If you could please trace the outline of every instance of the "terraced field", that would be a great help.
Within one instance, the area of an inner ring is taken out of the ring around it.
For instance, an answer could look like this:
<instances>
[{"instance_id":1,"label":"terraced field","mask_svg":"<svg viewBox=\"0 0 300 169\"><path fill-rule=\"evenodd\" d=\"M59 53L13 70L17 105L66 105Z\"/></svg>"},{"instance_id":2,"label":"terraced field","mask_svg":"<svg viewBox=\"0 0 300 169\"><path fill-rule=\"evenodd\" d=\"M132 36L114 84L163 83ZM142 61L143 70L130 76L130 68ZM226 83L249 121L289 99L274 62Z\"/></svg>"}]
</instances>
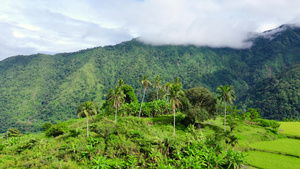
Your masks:
<instances>
[{"instance_id":1,"label":"terraced field","mask_svg":"<svg viewBox=\"0 0 300 169\"><path fill-rule=\"evenodd\" d=\"M300 159L296 157L293 157L279 154L273 153L264 152L258 151L252 151L248 152L247 160L252 166L260 168L269 169L300 169Z\"/></svg>"},{"instance_id":2,"label":"terraced field","mask_svg":"<svg viewBox=\"0 0 300 169\"><path fill-rule=\"evenodd\" d=\"M280 139L271 141L264 141L252 143L250 146L252 151L247 152L248 156L246 157L249 164L255 167L267 169L300 169L300 139L295 139L288 138L284 139ZM300 138L300 122L280 122L281 126L280 127L280 131L281 133L293 138Z\"/></svg>"},{"instance_id":3,"label":"terraced field","mask_svg":"<svg viewBox=\"0 0 300 169\"><path fill-rule=\"evenodd\" d=\"M296 136L300 137L300 122L280 122L281 126L280 125L281 133L282 133L288 136Z\"/></svg>"},{"instance_id":4,"label":"terraced field","mask_svg":"<svg viewBox=\"0 0 300 169\"><path fill-rule=\"evenodd\" d=\"M271 152L275 153L288 155L300 157L300 140L296 139L277 139L279 140L270 141L266 141L258 142L251 144L251 147L254 149L262 151Z\"/></svg>"}]
</instances>

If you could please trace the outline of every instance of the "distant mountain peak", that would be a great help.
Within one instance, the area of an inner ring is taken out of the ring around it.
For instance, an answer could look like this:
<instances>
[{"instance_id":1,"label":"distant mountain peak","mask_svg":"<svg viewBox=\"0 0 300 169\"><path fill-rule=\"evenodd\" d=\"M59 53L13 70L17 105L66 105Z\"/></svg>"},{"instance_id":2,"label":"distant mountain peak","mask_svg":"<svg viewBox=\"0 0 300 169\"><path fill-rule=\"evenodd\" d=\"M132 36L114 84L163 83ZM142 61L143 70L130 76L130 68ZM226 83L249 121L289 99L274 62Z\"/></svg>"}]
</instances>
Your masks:
<instances>
[{"instance_id":1,"label":"distant mountain peak","mask_svg":"<svg viewBox=\"0 0 300 169\"><path fill-rule=\"evenodd\" d=\"M271 39L271 40L275 37L279 35L283 32L289 29L293 29L300 28L300 26L295 24L284 24L274 29L269 30L265 31L264 32L259 34L259 36L269 39Z\"/></svg>"}]
</instances>

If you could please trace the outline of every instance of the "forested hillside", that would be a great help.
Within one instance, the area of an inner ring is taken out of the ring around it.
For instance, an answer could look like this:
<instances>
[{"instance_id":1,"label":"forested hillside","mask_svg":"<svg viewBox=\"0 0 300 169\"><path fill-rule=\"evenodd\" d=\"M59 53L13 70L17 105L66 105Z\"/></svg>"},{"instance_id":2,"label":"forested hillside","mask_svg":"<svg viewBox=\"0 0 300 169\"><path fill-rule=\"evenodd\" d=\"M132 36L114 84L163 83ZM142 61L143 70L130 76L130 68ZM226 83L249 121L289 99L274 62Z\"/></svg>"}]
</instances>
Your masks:
<instances>
[{"instance_id":1,"label":"forested hillside","mask_svg":"<svg viewBox=\"0 0 300 169\"><path fill-rule=\"evenodd\" d=\"M281 120L285 118L289 118L299 119L300 117L300 63L298 63L289 68L283 72L269 78L263 80L259 82L246 92L246 96L241 99L241 104L245 104L250 107L254 107L258 108L262 111L262 115L266 118Z\"/></svg>"},{"instance_id":2,"label":"forested hillside","mask_svg":"<svg viewBox=\"0 0 300 169\"><path fill-rule=\"evenodd\" d=\"M249 49L216 48L189 46L158 46L146 45L135 39L113 46L100 47L84 50L78 52L53 55L46 55L40 54L29 56L15 56L0 62L0 132L4 132L7 128L16 127L23 131L34 131L39 130L41 125L47 121L57 122L76 117L77 106L82 102L90 100L101 105L109 89L115 87L119 78L123 78L126 83L134 87L138 98L141 93L138 81L145 74L153 81L156 75L162 76L163 83L173 81L174 77L179 77L183 84L183 88L187 89L198 86L203 86L214 92L219 85L229 84L234 86L237 96L242 96L252 86L260 80L271 77L300 61L300 29L284 26L285 31L266 36L259 36L251 41L255 44Z\"/></svg>"}]
</instances>

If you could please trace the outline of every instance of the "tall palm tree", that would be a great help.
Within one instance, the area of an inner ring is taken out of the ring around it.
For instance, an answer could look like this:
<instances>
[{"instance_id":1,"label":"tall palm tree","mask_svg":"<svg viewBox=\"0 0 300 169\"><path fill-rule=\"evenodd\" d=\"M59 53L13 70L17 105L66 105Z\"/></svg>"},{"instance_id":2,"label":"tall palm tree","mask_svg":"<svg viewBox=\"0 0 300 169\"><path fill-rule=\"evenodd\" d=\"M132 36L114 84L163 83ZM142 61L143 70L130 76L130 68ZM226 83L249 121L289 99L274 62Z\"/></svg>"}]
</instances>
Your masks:
<instances>
[{"instance_id":1,"label":"tall palm tree","mask_svg":"<svg viewBox=\"0 0 300 169\"><path fill-rule=\"evenodd\" d=\"M173 124L174 125L173 136L175 136L175 120L176 106L178 109L178 107L183 104L180 102L180 98L185 96L184 92L181 90L181 86L179 85L173 84L169 92L169 94L164 95L167 96L169 98L169 102L172 106L173 111L174 115Z\"/></svg>"},{"instance_id":2,"label":"tall palm tree","mask_svg":"<svg viewBox=\"0 0 300 169\"><path fill-rule=\"evenodd\" d=\"M139 120L140 118L141 112L144 99L146 90L148 90L146 89L152 85L152 84L148 78L147 80L147 76L143 75L142 79L140 81L141 84L144 88L143 92L143 96L140 108L139 115Z\"/></svg>"},{"instance_id":3,"label":"tall palm tree","mask_svg":"<svg viewBox=\"0 0 300 169\"><path fill-rule=\"evenodd\" d=\"M233 100L237 99L236 98L235 93L233 89L234 87L231 85L230 87L227 83L224 87L222 85L217 88L217 92L216 92L218 96L217 99L224 101L225 105L224 114L224 132L226 132L226 103L231 104L232 104Z\"/></svg>"},{"instance_id":4,"label":"tall palm tree","mask_svg":"<svg viewBox=\"0 0 300 169\"><path fill-rule=\"evenodd\" d=\"M158 95L159 89L161 89L162 88L161 83L162 80L158 74L155 79L155 83L154 86L156 87L157 97L157 101L158 99Z\"/></svg>"},{"instance_id":5,"label":"tall palm tree","mask_svg":"<svg viewBox=\"0 0 300 169\"><path fill-rule=\"evenodd\" d=\"M166 93L167 94L169 94L169 90L171 89L172 85L172 83L168 82L166 82L164 86ZM168 101L168 96L167 99Z\"/></svg>"},{"instance_id":6,"label":"tall palm tree","mask_svg":"<svg viewBox=\"0 0 300 169\"><path fill-rule=\"evenodd\" d=\"M94 115L98 114L97 113L97 107L93 102L89 101L82 103L79 105L77 113L78 113L78 117L86 117L87 119L87 137L89 137L89 132L88 121L88 117Z\"/></svg>"},{"instance_id":7,"label":"tall palm tree","mask_svg":"<svg viewBox=\"0 0 300 169\"><path fill-rule=\"evenodd\" d=\"M114 101L113 105L115 108L116 109L115 114L115 125L117 122L117 114L118 108L120 108L125 101L125 96L126 96L121 88L122 87L118 87L115 89L110 90L110 94L109 92L110 99L108 100L112 100Z\"/></svg>"}]
</instances>

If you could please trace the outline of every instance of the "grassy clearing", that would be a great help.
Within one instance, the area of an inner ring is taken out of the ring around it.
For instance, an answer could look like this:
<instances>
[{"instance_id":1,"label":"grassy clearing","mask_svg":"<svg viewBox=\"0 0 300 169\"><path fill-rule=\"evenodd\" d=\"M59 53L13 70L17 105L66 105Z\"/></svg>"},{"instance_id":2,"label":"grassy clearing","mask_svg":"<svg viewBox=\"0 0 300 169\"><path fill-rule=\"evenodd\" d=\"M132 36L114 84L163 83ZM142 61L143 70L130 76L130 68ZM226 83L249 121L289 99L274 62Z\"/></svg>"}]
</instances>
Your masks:
<instances>
[{"instance_id":1,"label":"grassy clearing","mask_svg":"<svg viewBox=\"0 0 300 169\"><path fill-rule=\"evenodd\" d=\"M264 152L256 151L251 151L247 153L248 155L246 158L249 164L253 166L266 169L277 169L275 168L282 169L300 169L300 159L295 157L293 157L277 154Z\"/></svg>"},{"instance_id":2,"label":"grassy clearing","mask_svg":"<svg viewBox=\"0 0 300 169\"><path fill-rule=\"evenodd\" d=\"M299 136L300 138L300 122L280 122L281 125L280 128L281 129L283 134L293 136Z\"/></svg>"},{"instance_id":3,"label":"grassy clearing","mask_svg":"<svg viewBox=\"0 0 300 169\"><path fill-rule=\"evenodd\" d=\"M294 139L277 139L279 140L270 141L266 141L258 142L251 144L251 147L259 150L270 151L278 153L287 154L291 155L298 156L300 157L300 140Z\"/></svg>"},{"instance_id":4,"label":"grassy clearing","mask_svg":"<svg viewBox=\"0 0 300 169\"><path fill-rule=\"evenodd\" d=\"M253 143L261 141L267 141L274 140L277 136L269 132L264 128L260 126L248 124L246 123L241 123L233 130L233 134L237 136L238 140L238 144L236 145L236 149L241 150L245 150L249 149L250 145ZM223 118L219 117L214 120L210 120L203 123L203 134L208 137L215 134L216 133L223 133L224 129ZM226 129L229 130L229 126L226 126Z\"/></svg>"}]
</instances>

